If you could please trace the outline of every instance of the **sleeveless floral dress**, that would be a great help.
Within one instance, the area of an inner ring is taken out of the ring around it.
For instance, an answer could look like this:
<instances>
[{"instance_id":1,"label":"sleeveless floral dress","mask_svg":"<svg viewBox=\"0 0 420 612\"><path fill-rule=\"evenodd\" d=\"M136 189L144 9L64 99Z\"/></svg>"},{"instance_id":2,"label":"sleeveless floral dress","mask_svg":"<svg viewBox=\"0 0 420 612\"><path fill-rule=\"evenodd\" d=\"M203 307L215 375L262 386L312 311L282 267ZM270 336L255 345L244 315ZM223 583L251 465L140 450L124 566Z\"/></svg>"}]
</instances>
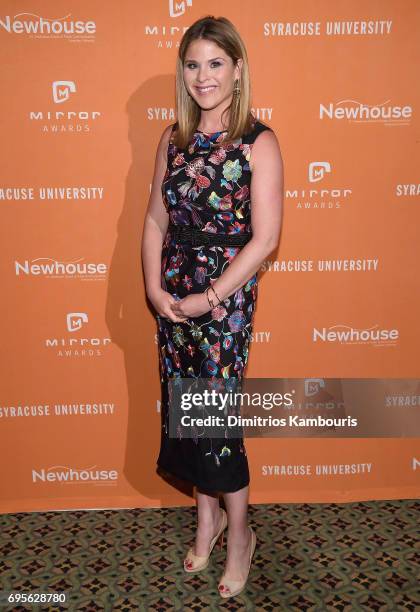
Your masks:
<instances>
[{"instance_id":1,"label":"sleeveless floral dress","mask_svg":"<svg viewBox=\"0 0 420 612\"><path fill-rule=\"evenodd\" d=\"M161 411L161 444L157 464L160 469L181 479L191 482L201 490L211 492L233 492L249 485L249 469L243 437L230 438L227 430L225 438L209 438L203 426L193 437L169 437L168 380L175 377L241 379L248 359L249 344L257 296L257 273L247 283L209 312L181 323L173 323L168 319L157 315L160 378L162 394ZM172 143L173 126L167 154L167 168L162 184L162 197L171 223L218 234L240 234L251 231L251 173L249 162L253 144L259 133L269 128L254 117L251 132L229 144L223 145L224 132L207 133L197 130L186 149L180 150ZM201 245L193 246L173 239L168 229L162 248L161 269L161 287L176 299L202 292L223 273L243 247Z\"/></svg>"}]
</instances>

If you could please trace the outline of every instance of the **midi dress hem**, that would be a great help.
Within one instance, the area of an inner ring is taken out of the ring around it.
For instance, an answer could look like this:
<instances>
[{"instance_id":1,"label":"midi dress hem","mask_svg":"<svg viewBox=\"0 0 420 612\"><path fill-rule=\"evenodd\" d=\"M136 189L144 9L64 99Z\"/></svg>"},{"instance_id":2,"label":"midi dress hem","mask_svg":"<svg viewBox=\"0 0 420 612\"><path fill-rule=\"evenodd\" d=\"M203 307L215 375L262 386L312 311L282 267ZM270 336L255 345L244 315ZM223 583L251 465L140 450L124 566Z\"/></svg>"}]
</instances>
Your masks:
<instances>
[{"instance_id":1,"label":"midi dress hem","mask_svg":"<svg viewBox=\"0 0 420 612\"><path fill-rule=\"evenodd\" d=\"M233 488L229 486L226 490L222 488L216 488L218 489L211 488L205 483L201 483L194 478L189 479L184 476L186 475L182 473L178 473L172 468L165 467L165 465L160 462L156 462L157 469L160 469L170 476L172 476L179 479L192 484L196 488L204 492L213 493L233 493L238 491L250 484L250 480L249 476L243 483L244 484L239 483Z\"/></svg>"}]
</instances>

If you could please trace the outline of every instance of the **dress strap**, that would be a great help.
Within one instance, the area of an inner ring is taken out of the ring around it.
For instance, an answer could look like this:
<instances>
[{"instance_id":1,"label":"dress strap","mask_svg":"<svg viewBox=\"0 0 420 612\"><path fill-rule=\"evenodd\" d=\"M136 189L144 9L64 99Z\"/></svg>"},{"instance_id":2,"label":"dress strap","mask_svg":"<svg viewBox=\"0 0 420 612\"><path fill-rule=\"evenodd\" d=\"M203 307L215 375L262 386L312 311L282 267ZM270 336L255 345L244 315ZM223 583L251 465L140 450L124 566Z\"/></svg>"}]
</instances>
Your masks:
<instances>
[{"instance_id":1,"label":"dress strap","mask_svg":"<svg viewBox=\"0 0 420 612\"><path fill-rule=\"evenodd\" d=\"M273 131L272 128L267 125L256 119L254 123L254 126L252 130L249 134L244 135L242 140L244 144L253 144L255 141L258 135L264 131L267 130Z\"/></svg>"}]
</instances>

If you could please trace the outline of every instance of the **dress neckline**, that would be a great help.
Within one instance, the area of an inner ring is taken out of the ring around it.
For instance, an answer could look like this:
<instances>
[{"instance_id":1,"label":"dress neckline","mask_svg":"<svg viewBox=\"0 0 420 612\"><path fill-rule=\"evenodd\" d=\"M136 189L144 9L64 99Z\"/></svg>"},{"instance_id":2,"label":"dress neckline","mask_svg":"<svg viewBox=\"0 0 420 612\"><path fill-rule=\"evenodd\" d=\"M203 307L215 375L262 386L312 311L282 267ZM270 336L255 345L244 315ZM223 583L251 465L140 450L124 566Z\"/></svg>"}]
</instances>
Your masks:
<instances>
[{"instance_id":1,"label":"dress neckline","mask_svg":"<svg viewBox=\"0 0 420 612\"><path fill-rule=\"evenodd\" d=\"M200 130L197 129L196 132L208 135L212 135L221 133L225 133L229 130L225 130L221 131L221 130L213 132L207 132Z\"/></svg>"}]
</instances>

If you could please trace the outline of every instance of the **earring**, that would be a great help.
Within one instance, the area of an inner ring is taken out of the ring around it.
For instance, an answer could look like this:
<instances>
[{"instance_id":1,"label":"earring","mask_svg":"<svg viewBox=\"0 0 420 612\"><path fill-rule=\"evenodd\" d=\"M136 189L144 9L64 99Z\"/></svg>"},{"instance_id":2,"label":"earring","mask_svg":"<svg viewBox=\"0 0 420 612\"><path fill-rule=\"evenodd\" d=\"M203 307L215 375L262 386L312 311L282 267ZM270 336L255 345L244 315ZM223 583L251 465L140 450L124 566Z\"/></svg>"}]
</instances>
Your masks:
<instances>
[{"instance_id":1,"label":"earring","mask_svg":"<svg viewBox=\"0 0 420 612\"><path fill-rule=\"evenodd\" d=\"M233 93L236 95L239 95L241 90L239 85L239 81L237 78L234 83Z\"/></svg>"}]
</instances>

